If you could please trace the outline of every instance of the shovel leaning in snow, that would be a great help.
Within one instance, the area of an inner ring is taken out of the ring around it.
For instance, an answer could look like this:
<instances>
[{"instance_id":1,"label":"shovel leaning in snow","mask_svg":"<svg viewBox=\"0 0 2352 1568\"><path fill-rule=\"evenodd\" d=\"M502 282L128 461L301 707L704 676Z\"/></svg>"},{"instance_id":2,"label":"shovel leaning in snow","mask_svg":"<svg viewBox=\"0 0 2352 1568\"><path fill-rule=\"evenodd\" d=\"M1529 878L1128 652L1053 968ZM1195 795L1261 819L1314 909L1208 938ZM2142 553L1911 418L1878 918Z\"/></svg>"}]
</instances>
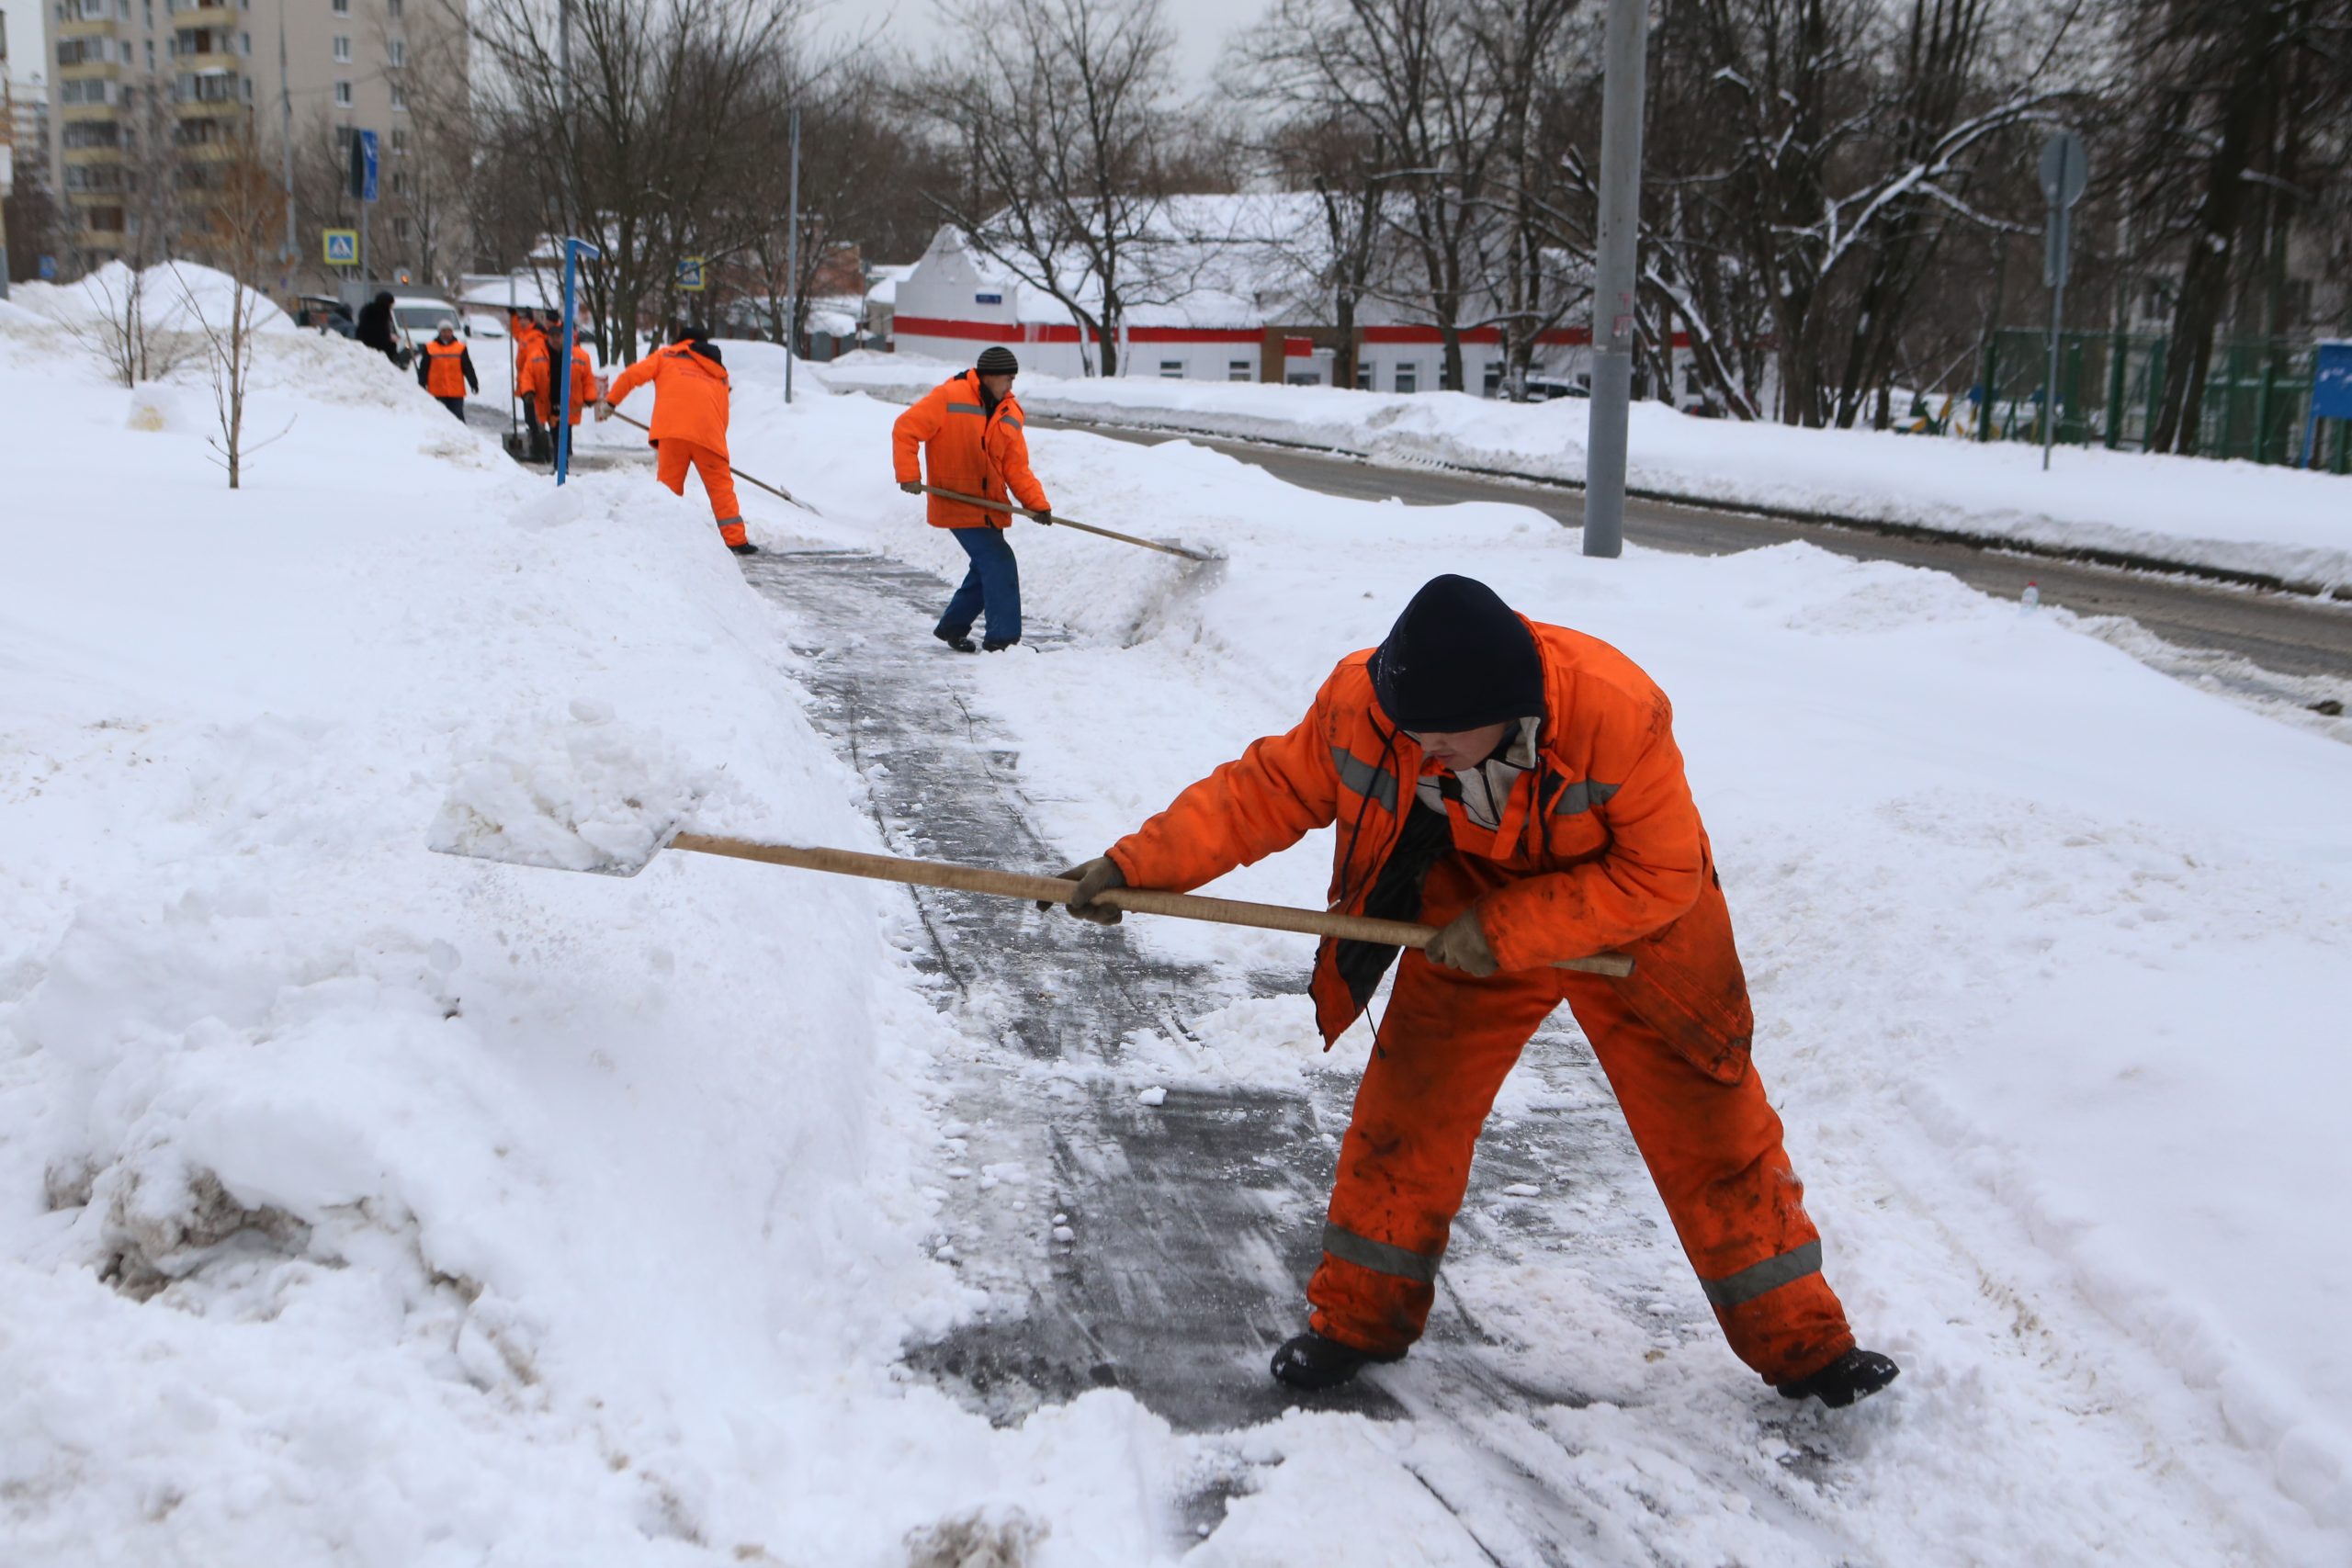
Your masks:
<instances>
[{"instance_id":1,"label":"shovel leaning in snow","mask_svg":"<svg viewBox=\"0 0 2352 1568\"><path fill-rule=\"evenodd\" d=\"M804 847L680 831L669 838L665 847L813 871L1031 901L1066 903L1077 886L1073 881L951 863L910 859L820 847ZM1438 930L1426 925L1283 906L1142 889L1118 888L1099 894L1097 901L1127 911L1419 949L1427 946ZM1634 960L1622 953L1606 953L1588 957L1555 961L1554 967L1621 977L1633 973ZM586 869L595 874L633 876L664 846L660 844L635 861L616 857ZM443 852L479 853L460 848Z\"/></svg>"},{"instance_id":2,"label":"shovel leaning in snow","mask_svg":"<svg viewBox=\"0 0 2352 1568\"><path fill-rule=\"evenodd\" d=\"M732 465L730 459L730 468L733 476L816 515L823 515L812 506L798 500L782 488L763 481ZM613 416L627 423L650 434L650 426L614 408Z\"/></svg>"},{"instance_id":3,"label":"shovel leaning in snow","mask_svg":"<svg viewBox=\"0 0 2352 1568\"><path fill-rule=\"evenodd\" d=\"M1177 546L1125 534L1102 527L1077 522L1051 513L1040 518L1025 509L981 497L925 484L920 487L922 492L1007 513L1031 516L1045 525L1063 526L1202 562L1218 558Z\"/></svg>"}]
</instances>

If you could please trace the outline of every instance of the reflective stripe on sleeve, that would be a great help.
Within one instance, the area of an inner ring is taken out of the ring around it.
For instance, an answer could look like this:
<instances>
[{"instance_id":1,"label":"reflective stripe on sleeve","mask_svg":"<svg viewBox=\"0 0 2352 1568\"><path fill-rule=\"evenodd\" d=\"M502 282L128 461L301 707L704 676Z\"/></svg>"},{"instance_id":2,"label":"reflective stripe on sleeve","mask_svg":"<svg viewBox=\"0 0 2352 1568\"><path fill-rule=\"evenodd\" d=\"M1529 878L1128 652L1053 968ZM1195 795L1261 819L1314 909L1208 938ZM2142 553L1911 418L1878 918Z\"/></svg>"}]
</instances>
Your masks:
<instances>
[{"instance_id":1,"label":"reflective stripe on sleeve","mask_svg":"<svg viewBox=\"0 0 2352 1568\"><path fill-rule=\"evenodd\" d=\"M1396 774L1363 761L1342 747L1335 745L1330 749L1340 781L1349 789L1360 795L1370 796L1392 813L1396 807L1398 788Z\"/></svg>"},{"instance_id":2,"label":"reflective stripe on sleeve","mask_svg":"<svg viewBox=\"0 0 2352 1568\"><path fill-rule=\"evenodd\" d=\"M1723 1310L1736 1307L1807 1275L1819 1273L1821 1263L1821 1243L1817 1239L1719 1280L1701 1280L1702 1289L1711 1304Z\"/></svg>"},{"instance_id":3,"label":"reflective stripe on sleeve","mask_svg":"<svg viewBox=\"0 0 2352 1568\"><path fill-rule=\"evenodd\" d=\"M1328 1221L1322 1237L1323 1250L1330 1256L1376 1272L1425 1283L1434 1282L1442 1253L1433 1256L1416 1253L1406 1248L1365 1238Z\"/></svg>"},{"instance_id":4,"label":"reflective stripe on sleeve","mask_svg":"<svg viewBox=\"0 0 2352 1568\"><path fill-rule=\"evenodd\" d=\"M950 402L946 406L946 412L950 413L961 413L985 416L985 411L980 405Z\"/></svg>"},{"instance_id":5,"label":"reflective stripe on sleeve","mask_svg":"<svg viewBox=\"0 0 2352 1568\"><path fill-rule=\"evenodd\" d=\"M1576 815L1606 804L1621 789L1621 785L1592 781L1580 781L1564 785L1555 799L1551 809L1554 815Z\"/></svg>"},{"instance_id":6,"label":"reflective stripe on sleeve","mask_svg":"<svg viewBox=\"0 0 2352 1568\"><path fill-rule=\"evenodd\" d=\"M1023 429L1023 422L1017 417L1008 414L1000 422L1015 429Z\"/></svg>"}]
</instances>

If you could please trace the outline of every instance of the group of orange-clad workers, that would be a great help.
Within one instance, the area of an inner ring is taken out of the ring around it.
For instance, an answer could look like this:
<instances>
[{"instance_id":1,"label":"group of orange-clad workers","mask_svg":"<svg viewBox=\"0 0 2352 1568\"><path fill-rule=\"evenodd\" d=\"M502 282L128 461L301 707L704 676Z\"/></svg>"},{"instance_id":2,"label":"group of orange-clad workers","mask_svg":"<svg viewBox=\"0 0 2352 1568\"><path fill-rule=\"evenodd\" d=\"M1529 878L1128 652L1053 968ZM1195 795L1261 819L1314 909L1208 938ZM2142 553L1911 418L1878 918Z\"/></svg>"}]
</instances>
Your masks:
<instances>
[{"instance_id":1,"label":"group of orange-clad workers","mask_svg":"<svg viewBox=\"0 0 2352 1568\"><path fill-rule=\"evenodd\" d=\"M591 405L603 421L637 388L650 384L656 395L648 436L657 454L657 479L680 496L689 469L700 477L723 543L740 556L758 553L748 538L733 481L727 443L731 388L720 351L701 327L687 327L676 338L617 374L601 395L589 350L575 339L571 358L569 423L575 427ZM542 321L528 308L516 310L512 317L515 358L514 395L523 406L526 433L526 461L549 462L560 385L553 375L554 336L561 332L561 315L549 310Z\"/></svg>"}]
</instances>

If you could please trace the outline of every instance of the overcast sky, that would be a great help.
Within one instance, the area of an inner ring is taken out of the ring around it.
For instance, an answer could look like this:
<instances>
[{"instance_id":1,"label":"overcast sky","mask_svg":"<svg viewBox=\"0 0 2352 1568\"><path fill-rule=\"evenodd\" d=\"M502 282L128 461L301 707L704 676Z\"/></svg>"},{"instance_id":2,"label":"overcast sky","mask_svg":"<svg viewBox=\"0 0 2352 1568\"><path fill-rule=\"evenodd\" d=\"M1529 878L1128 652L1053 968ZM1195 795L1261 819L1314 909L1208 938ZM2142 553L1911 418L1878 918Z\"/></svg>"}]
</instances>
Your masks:
<instances>
[{"instance_id":1,"label":"overcast sky","mask_svg":"<svg viewBox=\"0 0 2352 1568\"><path fill-rule=\"evenodd\" d=\"M1179 66L1186 92L1206 85L1222 41L1228 31L1255 20L1263 11L1267 0L1169 0L1166 9L1179 38ZM11 75L21 81L40 72L44 80L41 21L47 0L0 0L0 9L6 10ZM894 42L919 54L928 54L937 28L930 0L896 0L885 35ZM854 31L860 21L884 7L862 0L833 0L823 26L831 31Z\"/></svg>"}]
</instances>

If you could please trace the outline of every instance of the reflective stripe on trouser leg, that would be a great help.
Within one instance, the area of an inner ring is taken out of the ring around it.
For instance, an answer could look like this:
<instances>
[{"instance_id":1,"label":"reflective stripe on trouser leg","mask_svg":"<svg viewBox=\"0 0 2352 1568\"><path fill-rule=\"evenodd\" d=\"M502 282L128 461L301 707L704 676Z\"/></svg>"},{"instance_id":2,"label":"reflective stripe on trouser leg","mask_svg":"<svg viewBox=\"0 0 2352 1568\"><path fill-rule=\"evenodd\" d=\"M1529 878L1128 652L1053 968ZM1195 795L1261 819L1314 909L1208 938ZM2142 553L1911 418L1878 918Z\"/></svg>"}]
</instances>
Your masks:
<instances>
[{"instance_id":1,"label":"reflective stripe on trouser leg","mask_svg":"<svg viewBox=\"0 0 2352 1568\"><path fill-rule=\"evenodd\" d=\"M1435 1272L1466 1187L1474 1145L1498 1090L1526 1041L1558 1000L1557 982L1546 972L1478 979L1433 966L1419 953L1402 955L1396 982L1342 1143L1320 1267L1308 1286L1316 1332L1374 1353L1401 1352L1421 1335L1432 1300ZM1442 918L1425 900L1423 919Z\"/></svg>"},{"instance_id":2,"label":"reflective stripe on trouser leg","mask_svg":"<svg viewBox=\"0 0 2352 1568\"><path fill-rule=\"evenodd\" d=\"M1615 1092L1628 1125L1733 1351L1769 1382L1791 1382L1824 1366L1854 1344L1840 1304L1819 1270L1819 1235L1803 1205L1803 1190L1782 1145L1782 1129L1752 1062L1736 1083L1725 1083L1702 1071L1630 1008L1616 983L1594 976L1569 976L1563 987Z\"/></svg>"}]
</instances>

